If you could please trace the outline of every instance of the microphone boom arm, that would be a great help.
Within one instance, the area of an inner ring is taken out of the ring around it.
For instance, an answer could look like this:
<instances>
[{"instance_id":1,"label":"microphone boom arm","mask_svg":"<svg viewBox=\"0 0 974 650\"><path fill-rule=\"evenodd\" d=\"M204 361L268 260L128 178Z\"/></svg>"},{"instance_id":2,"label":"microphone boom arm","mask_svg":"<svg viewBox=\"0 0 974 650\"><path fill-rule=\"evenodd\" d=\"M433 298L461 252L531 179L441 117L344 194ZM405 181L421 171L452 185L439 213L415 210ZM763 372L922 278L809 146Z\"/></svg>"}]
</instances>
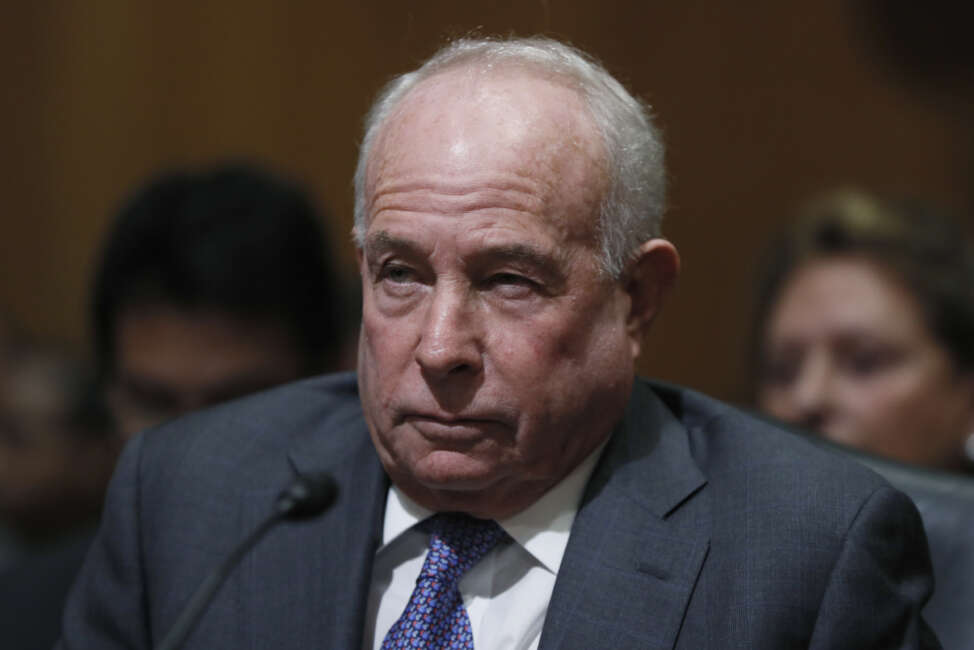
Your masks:
<instances>
[{"instance_id":1,"label":"microphone boom arm","mask_svg":"<svg viewBox=\"0 0 974 650\"><path fill-rule=\"evenodd\" d=\"M326 475L319 475L308 479L300 478L282 492L276 501L274 511L232 551L228 557L207 576L194 593L171 628L158 646L156 650L178 650L196 625L213 597L242 558L259 542L268 531L284 520L308 518L320 514L332 504L337 494L337 487L333 479Z\"/></svg>"}]
</instances>

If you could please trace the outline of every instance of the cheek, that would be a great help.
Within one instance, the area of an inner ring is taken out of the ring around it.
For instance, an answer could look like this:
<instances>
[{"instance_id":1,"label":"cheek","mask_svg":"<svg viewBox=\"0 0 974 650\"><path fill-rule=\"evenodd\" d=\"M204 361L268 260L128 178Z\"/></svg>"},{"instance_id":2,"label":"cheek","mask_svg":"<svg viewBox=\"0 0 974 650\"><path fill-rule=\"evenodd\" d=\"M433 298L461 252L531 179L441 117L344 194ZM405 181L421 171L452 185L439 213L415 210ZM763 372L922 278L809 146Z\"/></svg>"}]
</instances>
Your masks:
<instances>
[{"instance_id":1,"label":"cheek","mask_svg":"<svg viewBox=\"0 0 974 650\"><path fill-rule=\"evenodd\" d=\"M600 307L591 307L592 317L578 320L564 336L559 339L556 354L564 358L580 372L584 372L584 378L592 377L596 382L603 382L616 374L630 374L634 373L631 335L626 328L626 321L616 313L613 301Z\"/></svg>"},{"instance_id":2,"label":"cheek","mask_svg":"<svg viewBox=\"0 0 974 650\"><path fill-rule=\"evenodd\" d=\"M366 417L370 418L376 415L377 407L386 401L390 389L388 385L393 378L390 369L394 364L395 347L393 337L383 335L385 328L364 314L359 339L357 372L361 399L365 408Z\"/></svg>"},{"instance_id":3,"label":"cheek","mask_svg":"<svg viewBox=\"0 0 974 650\"><path fill-rule=\"evenodd\" d=\"M969 425L965 398L958 395L957 386L943 376L922 375L888 388L886 392L877 392L869 406L871 410L863 413L862 429L876 452L909 462L935 465L942 464L955 456Z\"/></svg>"},{"instance_id":4,"label":"cheek","mask_svg":"<svg viewBox=\"0 0 974 650\"><path fill-rule=\"evenodd\" d=\"M494 366L515 398L538 419L574 418L573 413L584 412L586 399L591 395L603 395L626 390L620 387L631 380L634 371L629 350L629 340L623 323L562 317L533 323L527 327L503 327L496 330L498 334L491 346Z\"/></svg>"},{"instance_id":5,"label":"cheek","mask_svg":"<svg viewBox=\"0 0 974 650\"><path fill-rule=\"evenodd\" d=\"M890 410L904 410L911 409L921 404L934 394L942 383L935 373L931 372L924 368L907 367L896 373L892 374L876 385L871 392L871 396L875 409L884 408Z\"/></svg>"},{"instance_id":6,"label":"cheek","mask_svg":"<svg viewBox=\"0 0 974 650\"><path fill-rule=\"evenodd\" d=\"M411 339L408 319L399 318L391 319L383 315L372 305L366 305L363 309L359 354L360 371L373 370L380 365L384 373L403 364L408 360L411 349Z\"/></svg>"},{"instance_id":7,"label":"cheek","mask_svg":"<svg viewBox=\"0 0 974 650\"><path fill-rule=\"evenodd\" d=\"M580 334L570 321L564 318L546 318L520 322L500 322L485 329L489 333L485 348L490 363L506 380L526 385L527 389L535 392L559 378L559 372L563 367L579 365L585 354L585 341L588 335Z\"/></svg>"},{"instance_id":8,"label":"cheek","mask_svg":"<svg viewBox=\"0 0 974 650\"><path fill-rule=\"evenodd\" d=\"M938 410L942 398L941 391L944 383L939 375L927 368L908 367L872 382L851 389L846 397L846 408L860 421L863 428L869 430L873 436L884 437L901 432L904 436L917 435L916 429L921 429L930 424Z\"/></svg>"},{"instance_id":9,"label":"cheek","mask_svg":"<svg viewBox=\"0 0 974 650\"><path fill-rule=\"evenodd\" d=\"M758 405L761 410L775 417L788 421L797 417L794 398L791 390L773 387L765 387L760 389L757 398Z\"/></svg>"}]
</instances>

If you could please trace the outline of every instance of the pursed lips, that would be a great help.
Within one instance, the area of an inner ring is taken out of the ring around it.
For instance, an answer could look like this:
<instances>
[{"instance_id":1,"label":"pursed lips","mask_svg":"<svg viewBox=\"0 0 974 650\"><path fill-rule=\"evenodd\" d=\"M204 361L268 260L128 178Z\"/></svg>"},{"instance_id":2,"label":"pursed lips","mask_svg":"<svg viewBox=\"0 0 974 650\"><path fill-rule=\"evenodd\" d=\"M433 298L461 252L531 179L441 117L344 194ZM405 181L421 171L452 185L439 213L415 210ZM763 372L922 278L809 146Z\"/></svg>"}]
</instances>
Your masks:
<instances>
[{"instance_id":1,"label":"pursed lips","mask_svg":"<svg viewBox=\"0 0 974 650\"><path fill-rule=\"evenodd\" d=\"M500 431L507 431L511 428L499 419L490 417L464 417L449 415L436 415L420 413L404 413L401 419L404 424L408 424L426 438L432 441L471 442L482 439L487 436L495 435Z\"/></svg>"}]
</instances>

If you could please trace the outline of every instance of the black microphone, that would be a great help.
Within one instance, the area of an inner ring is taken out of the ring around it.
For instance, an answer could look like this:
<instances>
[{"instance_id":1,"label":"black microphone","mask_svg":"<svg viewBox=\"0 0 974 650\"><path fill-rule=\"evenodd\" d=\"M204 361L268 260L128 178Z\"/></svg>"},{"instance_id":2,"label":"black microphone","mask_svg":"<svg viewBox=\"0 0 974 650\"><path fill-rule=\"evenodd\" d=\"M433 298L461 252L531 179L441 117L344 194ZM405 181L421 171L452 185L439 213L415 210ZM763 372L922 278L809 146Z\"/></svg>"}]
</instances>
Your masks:
<instances>
[{"instance_id":1,"label":"black microphone","mask_svg":"<svg viewBox=\"0 0 974 650\"><path fill-rule=\"evenodd\" d=\"M217 591L245 554L272 528L284 520L299 520L313 517L325 511L334 501L339 490L334 480L325 473L298 479L284 490L277 498L272 513L232 551L230 555L202 582L156 650L175 650L181 646L195 626Z\"/></svg>"}]
</instances>

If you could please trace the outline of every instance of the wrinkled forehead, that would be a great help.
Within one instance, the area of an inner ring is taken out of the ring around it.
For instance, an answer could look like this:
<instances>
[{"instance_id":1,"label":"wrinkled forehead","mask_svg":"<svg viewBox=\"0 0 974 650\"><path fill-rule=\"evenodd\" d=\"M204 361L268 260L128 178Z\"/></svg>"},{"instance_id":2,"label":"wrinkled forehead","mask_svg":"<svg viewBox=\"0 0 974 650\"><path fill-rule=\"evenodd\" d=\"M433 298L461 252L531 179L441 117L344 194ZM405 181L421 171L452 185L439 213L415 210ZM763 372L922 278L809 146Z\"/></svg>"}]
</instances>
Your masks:
<instances>
[{"instance_id":1,"label":"wrinkled forehead","mask_svg":"<svg viewBox=\"0 0 974 650\"><path fill-rule=\"evenodd\" d=\"M604 189L606 171L604 144L583 98L568 83L525 68L487 68L466 66L441 72L421 82L394 108L377 135L366 172L366 196L370 196L377 186L390 178L418 178L431 174L444 178L468 178L500 171L533 180L556 192L568 187L598 192Z\"/></svg>"}]
</instances>

